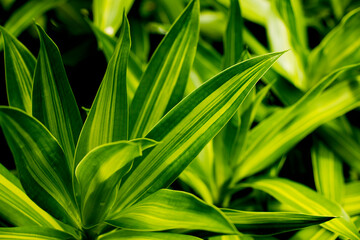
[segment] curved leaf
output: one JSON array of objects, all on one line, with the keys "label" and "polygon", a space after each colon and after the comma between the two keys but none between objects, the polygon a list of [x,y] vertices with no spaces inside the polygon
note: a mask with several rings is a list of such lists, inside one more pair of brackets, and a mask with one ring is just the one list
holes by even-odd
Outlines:
[{"label": "curved leaf", "polygon": [[210,205],[208,205],[193,195],[185,192],[163,189],[152,194],[128,208],[125,209],[117,215],[106,221],[110,224],[118,227],[131,230],[152,231],[159,231],[173,229],[202,230],[220,233],[236,233],[237,232],[233,225],[230,223],[218,209]]},{"label": "curved leaf", "polygon": [[76,167],[82,158],[92,149],[102,144],[122,140],[126,140],[128,137],[128,110],[126,80],[126,72],[128,59],[130,48],[130,34],[128,21],[124,15],[124,24],[122,24],[120,37],[113,55],[109,63],[103,80],[91,108],[80,135],[76,151],[75,162]]},{"label": "curved leaf", "polygon": [[65,0],[50,0],[52,1],[44,0],[31,0],[33,1],[28,1],[19,8],[7,21],[4,26],[9,32],[15,36],[17,36],[33,23],[33,20],[40,16],[47,11],[65,2]]},{"label": "curved leaf", "polygon": [[309,61],[308,78],[312,80],[314,83],[334,69],[352,64],[359,63],[360,59],[360,41],[357,40],[360,38],[360,25],[358,24],[360,21],[360,8],[357,8],[346,15],[338,26],[328,33],[318,46],[310,53]]},{"label": "curved leaf", "polygon": [[64,230],[55,219],[50,215],[42,209],[35,204],[23,191],[15,185],[2,174],[0,172],[0,218],[5,220],[16,226],[31,226],[29,225],[38,226],[49,227],[60,230]]},{"label": "curved leaf", "polygon": [[131,105],[130,112],[130,124],[131,138],[143,137],[148,133],[165,113],[181,100],[183,96],[190,71],[195,55],[198,40],[199,22],[199,0],[193,0],[177,20],[159,45],[152,57],[143,75]]},{"label": "curved leaf", "polygon": [[88,153],[77,166],[75,173],[78,182],[81,195],[81,204],[82,224],[86,227],[91,227],[99,223],[104,219],[114,202],[118,186],[122,177],[130,170],[132,162],[135,158],[141,156],[142,152],[142,146],[149,147],[156,143],[153,141],[145,139],[137,143],[136,142],[122,141],[106,144],[96,148]]},{"label": "curved leaf", "polygon": [[19,172],[21,182],[27,194],[40,206],[57,218],[67,223],[69,222],[76,225],[80,222],[73,194],[71,175],[63,151],[55,139],[46,129],[42,124],[32,117],[27,115],[23,112],[18,110],[6,107],[0,107],[0,123],[7,141],[14,157],[17,169]]},{"label": "curved leaf", "polygon": [[326,228],[345,237],[349,238],[353,240],[360,239],[360,235],[347,214],[338,204],[327,199],[322,195],[303,185],[286,179],[275,178],[273,179],[262,179],[249,184],[243,184],[243,186],[248,186],[266,192],[281,202],[290,206],[295,209],[304,213],[328,216],[334,216],[339,217],[320,225]]},{"label": "curved leaf", "polygon": [[129,240],[127,239],[136,240],[145,240],[143,239],[150,240],[199,240],[201,239],[193,236],[192,236],[181,234],[172,233],[160,232],[147,232],[133,231],[119,230],[121,231],[117,231],[102,235],[97,239],[102,240]]},{"label": "curved leaf", "polygon": [[285,212],[256,212],[242,211],[230,209],[221,209],[225,214],[236,227],[240,232],[253,235],[269,235],[278,234],[284,232],[291,231],[309,226],[323,223],[334,218],[332,217],[313,215],[297,213]]},{"label": "curved leaf", "polygon": [[[134,54],[134,53],[130,52],[129,56],[126,76],[128,100],[132,100],[134,96],[136,90],[139,84],[140,79],[143,72],[142,65]],[[109,36],[103,32],[93,24],[89,20],[88,22],[94,34],[97,39],[99,48],[102,50],[108,62],[109,62],[114,52],[116,45],[116,41],[113,37]]]},{"label": "curved leaf", "polygon": [[273,53],[248,60],[227,69],[205,83],[199,88],[193,92],[184,99],[175,107],[157,124],[146,137],[160,142],[139,164],[130,174],[120,189],[116,211],[120,211],[124,207],[134,202],[147,193],[151,193],[172,183],[176,178],[184,169],[198,154],[202,149],[220,130],[232,117],[244,99],[262,75],[266,72],[282,53]]},{"label": "curved leaf", "polygon": [[75,240],[75,238],[68,234],[51,228],[37,227],[32,226],[34,227],[22,227],[4,228],[0,228],[0,239],[17,239],[38,240]]},{"label": "curved leaf", "polygon": [[75,148],[76,144],[82,125],[82,121],[78,107],[67,78],[59,50],[55,44],[47,35],[41,27],[37,25],[37,27],[40,39],[40,50],[35,70],[32,100],[32,115],[45,125],[58,141],[61,147],[63,148],[69,167],[72,167]]},{"label": "curved leaf", "polygon": [[298,142],[322,124],[330,120],[334,119],[355,108],[360,105],[360,99],[359,95],[360,87],[358,83],[354,82],[342,82],[332,87],[323,93],[321,93],[326,87],[334,81],[341,72],[356,68],[360,65],[352,65],[336,70],[324,78],[292,106],[276,112],[251,130],[242,162],[237,166],[237,172],[234,176],[234,183],[243,178],[259,172],[272,164]]},{"label": "curved leaf", "polygon": [[5,72],[6,84],[8,101],[10,106],[19,108],[25,111],[30,115],[32,111],[32,104],[31,100],[33,80],[32,78],[34,71],[36,62],[35,58],[27,48],[4,28],[0,26],[0,32],[2,33],[4,41],[4,50]]}]

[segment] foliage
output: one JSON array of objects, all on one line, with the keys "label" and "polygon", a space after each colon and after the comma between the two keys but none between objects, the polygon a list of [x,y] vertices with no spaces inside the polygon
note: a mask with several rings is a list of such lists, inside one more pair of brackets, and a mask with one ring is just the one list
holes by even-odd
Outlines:
[{"label": "foliage", "polygon": [[254,0],[160,0],[84,1],[29,1],[25,3],[2,0],[1,36],[0,47],[4,55],[4,93],[8,101],[0,106],[0,126],[12,155],[2,157],[0,168],[0,239],[210,239],[360,239],[360,191],[360,127],[356,120],[360,104],[360,6],[356,1]]}]

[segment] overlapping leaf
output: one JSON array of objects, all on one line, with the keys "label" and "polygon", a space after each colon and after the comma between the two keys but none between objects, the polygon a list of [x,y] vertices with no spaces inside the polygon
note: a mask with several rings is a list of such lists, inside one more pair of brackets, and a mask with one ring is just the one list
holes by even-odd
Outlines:
[{"label": "overlapping leaf", "polygon": [[[141,76],[143,72],[141,64],[134,54],[134,53],[130,52],[129,56],[126,76],[127,80],[127,88],[128,100],[132,100],[139,83]],[[116,40],[110,36],[101,31],[101,30],[91,23],[89,23],[97,39],[99,47],[101,48],[108,62],[109,62],[114,52],[116,45]]]},{"label": "overlapping leaf", "polygon": [[160,121],[146,137],[162,142],[150,152],[131,173],[122,186],[119,191],[119,196],[116,210],[119,211],[128,205],[134,202],[148,192],[154,192],[161,188],[169,185],[198,154],[201,150],[219,131],[231,118],[247,95],[259,79],[271,66],[282,53],[273,53],[248,60],[238,64],[222,72],[204,84],[185,98]]},{"label": "overlapping leaf", "polygon": [[359,63],[360,59],[360,43],[358,40],[360,37],[360,28],[359,24],[360,18],[360,7],[348,13],[342,20],[341,23],[330,32],[326,36],[316,48],[311,52],[309,60],[308,78],[313,81],[312,84],[313,84],[334,69],[352,64]]},{"label": "overlapping leaf", "polygon": [[16,226],[27,226],[31,225],[38,226],[50,227],[55,229],[64,230],[55,219],[50,215],[42,209],[35,204],[25,193],[25,192],[11,181],[9,180],[1,172],[0,177],[0,219],[5,219],[10,223]]},{"label": "overlapping leaf", "polygon": [[303,185],[286,179],[275,178],[273,179],[262,179],[249,184],[245,184],[242,186],[249,186],[265,192],[269,194],[281,202],[288,205],[297,210],[304,213],[328,216],[334,216],[339,217],[322,224],[322,226],[332,231],[350,239],[360,239],[360,235],[347,214],[338,204],[331,201],[322,196],[322,195]]},{"label": "overlapping leaf", "polygon": [[102,144],[122,140],[126,140],[128,137],[128,109],[126,81],[127,60],[129,55],[130,47],[130,35],[128,22],[125,15],[121,30],[121,34],[115,50],[107,68],[105,75],[86,120],[80,135],[76,151],[75,162],[75,166],[79,163],[82,158],[92,149]]},{"label": "overlapping leaf", "polygon": [[0,123],[10,148],[13,154],[20,177],[21,182],[27,194],[40,206],[59,219],[65,222],[74,224],[75,226],[79,224],[79,218],[73,195],[73,191],[70,172],[63,151],[55,139],[40,122],[21,111],[6,107],[0,107]]},{"label": "overlapping leaf", "polygon": [[31,100],[32,96],[32,89],[33,81],[32,77],[34,72],[36,62],[35,58],[26,47],[13,36],[4,28],[0,26],[0,30],[3,36],[4,42],[5,73],[6,81],[7,94],[8,100],[10,106],[19,108],[25,111],[29,114],[33,113],[32,112],[32,104]]},{"label": "overlapping leaf", "polygon": [[339,116],[357,107],[360,103],[358,92],[360,88],[356,82],[342,82],[324,92],[323,94],[319,95],[328,85],[334,81],[342,70],[351,70],[359,66],[353,65],[335,71],[322,79],[322,80],[297,102],[291,106],[283,110],[278,111],[263,121],[251,131],[243,160],[239,165],[234,180],[234,182],[251,175],[265,168],[277,160],[280,156],[291,148],[295,144],[322,124]]},{"label": "overlapping leaf", "polygon": [[130,124],[131,138],[143,137],[150,131],[163,115],[179,101],[183,96],[190,71],[194,58],[198,39],[199,17],[199,1],[195,0],[190,3],[183,13],[172,26],[168,33],[164,38],[153,55],[143,75],[131,105],[130,112]]},{"label": "overlapping leaf", "polygon": [[159,231],[173,229],[203,230],[208,231],[222,233],[236,233],[236,229],[220,211],[212,206],[206,204],[202,201],[189,193],[163,189],[152,194],[128,208],[121,211],[118,215],[106,221],[115,226],[131,230],[152,231]]},{"label": "overlapping leaf", "polygon": [[77,166],[75,174],[80,187],[81,199],[81,206],[82,222],[85,227],[91,227],[103,221],[114,202],[117,190],[119,186],[121,178],[130,170],[132,162],[135,158],[141,156],[143,150],[155,144],[153,141],[145,139],[137,142],[121,141],[102,145],[89,152]]},{"label": "overlapping leaf", "polygon": [[35,70],[32,97],[32,110],[33,116],[43,123],[57,140],[64,151],[67,161],[67,165],[71,168],[73,164],[73,160],[76,144],[82,125],[82,121],[78,107],[67,78],[59,50],[53,41],[47,35],[41,27],[37,25],[40,38],[40,50]]}]

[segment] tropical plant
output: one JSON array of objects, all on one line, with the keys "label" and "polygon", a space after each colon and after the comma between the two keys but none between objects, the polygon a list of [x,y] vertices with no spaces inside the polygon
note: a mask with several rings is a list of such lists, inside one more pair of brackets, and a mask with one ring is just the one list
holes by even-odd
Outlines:
[{"label": "tropical plant", "polygon": [[[6,92],[9,106],[0,106],[0,123],[17,168],[10,171],[0,163],[0,239],[211,239],[256,239],[260,234],[262,239],[359,239],[359,194],[360,130],[348,113],[358,108],[360,102],[359,71],[359,9],[352,1],[308,4],[299,0],[256,0],[192,0],[93,1],[92,6],[85,0],[67,1],[61,0],[43,1],[33,0],[23,4],[12,1],[0,1],[10,16],[0,29],[3,39],[0,46],[4,51]],[[90,73],[101,72],[101,64],[92,69],[79,67],[94,50],[90,37],[94,35],[107,63],[106,71],[91,107],[81,112],[78,107],[84,105],[70,87],[81,81],[81,91],[94,84]],[[63,55],[42,28],[53,26],[63,35],[82,39]],[[39,36],[40,47],[37,59],[17,38],[27,27],[32,38]],[[321,34],[323,39],[318,46],[309,48],[307,30],[309,26]],[[63,63],[82,73],[80,79],[68,81]],[[268,46],[263,46],[255,30],[266,29]],[[161,43],[149,39],[161,35]],[[322,15],[308,14],[323,11]],[[334,11],[333,17],[325,9]],[[307,164],[310,168],[298,167]],[[38,24],[32,24],[35,17]]]}]

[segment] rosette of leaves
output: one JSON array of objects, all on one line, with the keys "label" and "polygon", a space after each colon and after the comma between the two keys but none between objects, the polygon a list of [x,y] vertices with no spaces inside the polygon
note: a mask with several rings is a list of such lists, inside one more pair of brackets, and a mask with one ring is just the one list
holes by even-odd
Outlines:
[{"label": "rosette of leaves", "polygon": [[[41,27],[37,26],[40,40],[40,49],[37,59],[11,34],[4,27],[0,27],[4,42],[5,70],[9,106],[0,106],[0,125],[15,159],[17,177],[0,164],[0,238],[35,239],[198,239],[199,233],[241,235],[227,216],[214,206],[203,201],[189,193],[166,189],[231,118],[254,86],[282,53],[273,53],[250,59],[234,65],[210,79],[186,97],[182,99],[195,55],[199,29],[199,1],[191,1],[159,45],[145,69],[130,106],[128,102],[127,79],[128,60],[130,53],[130,35],[129,24],[124,14],[118,40],[109,60],[106,72],[86,119],[83,124],[76,101],[67,78],[58,48]],[[322,222],[330,218],[317,219]]]}]

